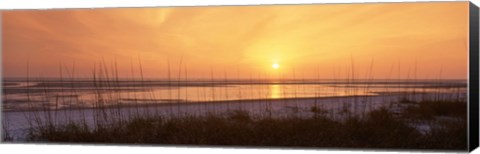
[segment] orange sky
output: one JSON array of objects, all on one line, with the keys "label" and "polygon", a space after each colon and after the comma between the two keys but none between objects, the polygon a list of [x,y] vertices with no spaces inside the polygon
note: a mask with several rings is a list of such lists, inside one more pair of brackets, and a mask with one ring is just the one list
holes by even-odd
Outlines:
[{"label": "orange sky", "polygon": [[[296,5],[253,6],[203,7],[138,8],[43,10],[2,11],[2,35],[3,69],[4,77],[26,77],[27,60],[30,64],[30,76],[54,77],[59,76],[60,63],[71,70],[74,64],[76,77],[91,77],[94,64],[103,60],[109,65],[117,61],[120,77],[131,77],[131,66],[135,68],[135,76],[139,76],[139,59],[141,62],[144,76],[148,78],[163,78],[167,76],[167,61],[170,61],[172,72],[177,72],[181,60],[182,67],[186,67],[189,77],[209,77],[212,69],[215,76],[240,77],[277,77],[281,75],[285,77],[292,77],[294,69],[296,77],[315,78],[318,72],[321,78],[346,78],[353,61],[355,78],[365,78],[371,69],[374,78],[403,78],[412,77],[416,66],[417,78],[438,78],[440,73],[442,78],[467,79],[468,38],[468,2],[439,2],[435,3],[395,3]],[[271,68],[273,63],[277,63],[281,66],[277,69]]]}]

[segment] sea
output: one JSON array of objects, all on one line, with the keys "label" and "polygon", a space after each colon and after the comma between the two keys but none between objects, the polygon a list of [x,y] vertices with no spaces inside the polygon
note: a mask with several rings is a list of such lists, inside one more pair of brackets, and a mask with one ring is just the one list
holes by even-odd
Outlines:
[{"label": "sea", "polygon": [[144,104],[200,103],[205,102],[229,102],[255,100],[269,100],[290,99],[365,96],[387,95],[392,94],[439,93],[454,95],[465,95],[467,88],[467,80],[386,80],[372,79],[368,80],[310,79],[294,80],[250,79],[206,80],[169,80],[161,79],[127,80],[117,79],[113,80],[101,79],[94,80],[86,79],[57,79],[53,78],[43,79],[8,78],[3,80],[2,98],[3,112],[45,109],[51,110],[77,108],[91,108],[99,105],[108,106],[120,105],[125,106]]}]

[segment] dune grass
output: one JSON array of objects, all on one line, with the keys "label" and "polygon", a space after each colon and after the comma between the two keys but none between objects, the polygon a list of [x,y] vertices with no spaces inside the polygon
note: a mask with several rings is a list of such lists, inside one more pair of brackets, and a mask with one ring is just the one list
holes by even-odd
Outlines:
[{"label": "dune grass", "polygon": [[[215,145],[220,146],[263,146],[296,147],[339,148],[369,148],[426,149],[465,150],[467,145],[466,120],[443,120],[434,117],[448,116],[453,118],[466,116],[453,111],[449,113],[442,112],[447,108],[464,106],[464,102],[451,102],[447,105],[443,102],[427,102],[416,102],[417,106],[407,107],[400,115],[396,114],[385,108],[374,110],[368,113],[363,117],[349,117],[342,120],[332,119],[323,114],[307,117],[294,115],[282,118],[258,117],[241,110],[234,110],[225,115],[215,114],[209,114],[202,116],[191,116],[168,118],[157,116],[141,116],[125,121],[113,123],[93,128],[81,123],[71,123],[64,125],[55,125],[30,130],[28,141],[37,142],[84,143],[135,144]],[[425,121],[431,129],[425,133],[415,128],[413,121],[418,116],[428,116]],[[433,108],[431,112],[420,112],[427,108]],[[313,108],[311,112],[319,110]]]},{"label": "dune grass", "polygon": [[[404,116],[409,118],[414,119],[414,118],[419,120],[426,119],[432,119],[439,116],[450,117],[454,117],[464,119],[466,119],[467,114],[467,103],[465,102],[442,100],[437,101],[425,100],[427,101],[422,101],[418,103],[414,102],[413,101],[414,104],[407,106],[403,114]],[[403,101],[400,103],[407,103],[405,102],[412,103],[408,101],[407,101]]]}]

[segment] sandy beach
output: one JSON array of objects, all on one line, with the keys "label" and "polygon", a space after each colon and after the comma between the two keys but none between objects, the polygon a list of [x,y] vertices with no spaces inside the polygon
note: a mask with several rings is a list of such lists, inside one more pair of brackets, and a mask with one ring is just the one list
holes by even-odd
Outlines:
[{"label": "sandy beach", "polygon": [[[251,114],[260,117],[273,116],[271,117],[302,116],[310,117],[316,113],[312,111],[312,107],[316,107],[326,112],[321,114],[337,119],[340,119],[348,114],[356,116],[361,116],[369,111],[384,107],[394,112],[398,112],[401,108],[396,102],[400,101],[405,96],[397,93],[383,93],[385,94],[374,96],[360,96],[338,97],[314,98],[304,98],[257,100],[224,101],[210,102],[191,102],[163,104],[146,104],[135,106],[105,107],[101,112],[100,109],[86,108],[39,111],[13,111],[3,112],[3,116],[9,126],[6,128],[16,140],[20,141],[24,139],[26,131],[30,128],[29,119],[36,116],[42,119],[51,116],[55,124],[65,124],[69,122],[85,122],[90,126],[94,126],[94,116],[100,112],[104,113],[127,118],[133,115],[160,115],[166,117],[193,116],[212,114],[224,114],[228,111],[239,110],[246,111]],[[408,95],[409,99],[419,100],[432,98],[436,96],[435,92],[422,94]],[[454,95],[441,94],[444,97],[454,97]]]}]

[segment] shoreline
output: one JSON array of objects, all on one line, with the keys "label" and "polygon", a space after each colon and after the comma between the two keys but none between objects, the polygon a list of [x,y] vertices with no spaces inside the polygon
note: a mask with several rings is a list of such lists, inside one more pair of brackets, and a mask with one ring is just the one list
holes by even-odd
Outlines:
[{"label": "shoreline", "polygon": [[[91,106],[79,107],[74,107],[55,109],[42,109],[42,107],[34,107],[35,109],[19,109],[5,110],[4,106],[2,113],[29,112],[47,112],[70,111],[93,110],[127,109],[138,108],[149,108],[178,107],[201,105],[205,105],[209,106],[214,105],[223,105],[230,104],[235,105],[242,104],[246,104],[283,103],[291,103],[297,101],[303,102],[307,102],[318,101],[317,103],[326,103],[323,101],[338,101],[352,99],[366,99],[392,97],[399,99],[403,97],[410,97],[427,96],[436,95],[440,93],[428,92],[415,92],[415,94],[410,94],[403,92],[377,92],[370,95],[360,95],[338,96],[314,97],[285,98],[281,98],[253,99],[231,100],[205,101],[199,101],[191,102],[185,101],[173,103],[168,102],[164,103],[151,103],[159,100],[153,100],[149,101],[139,100],[143,103],[133,104],[115,104],[98,107]],[[445,94],[457,95],[453,93],[447,93]],[[344,102],[347,103],[357,103],[355,102]],[[393,103],[391,102],[382,102],[385,103]],[[461,96],[465,93],[460,93]]]},{"label": "shoreline", "polygon": [[[115,104],[99,107],[81,107],[73,108],[49,109],[45,110],[38,106],[39,109],[27,110],[29,109],[23,110],[3,110],[4,113],[23,112],[37,112],[60,111],[68,111],[89,110],[93,110],[101,108],[106,109],[114,109],[118,108],[122,109],[129,108],[134,108],[139,107],[137,108],[152,107],[170,107],[196,105],[216,105],[233,104],[246,103],[244,104],[259,103],[275,103],[295,101],[315,101],[313,100],[323,101],[331,99],[344,99],[363,98],[396,96],[401,97],[401,93],[390,92],[392,93],[381,93],[383,94],[378,93],[370,95],[340,96],[313,97],[288,98],[284,98],[272,99],[271,98],[265,99],[253,99],[231,100],[205,101],[188,102],[184,101],[176,103],[150,103],[128,104],[123,104],[119,106]],[[155,99],[151,102],[156,101]],[[321,101],[317,103],[322,103]]]}]

